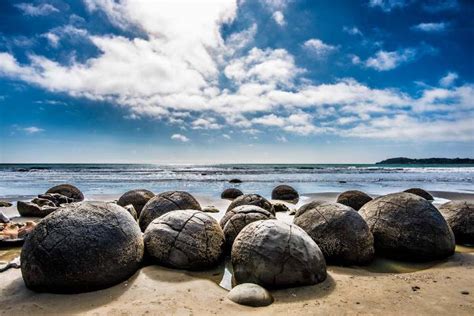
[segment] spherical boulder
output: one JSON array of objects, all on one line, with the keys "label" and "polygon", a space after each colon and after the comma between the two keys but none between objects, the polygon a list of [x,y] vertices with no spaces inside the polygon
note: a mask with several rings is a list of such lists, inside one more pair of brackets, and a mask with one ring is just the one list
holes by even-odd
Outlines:
[{"label": "spherical boulder", "polygon": [[29,289],[40,292],[65,293],[77,293],[102,289],[124,281],[137,271],[141,264],[144,252],[144,246],[141,232],[137,224],[130,214],[123,208],[113,203],[97,202],[83,202],[71,204],[60,208],[39,222],[35,229],[30,233],[26,239],[21,252],[21,271],[25,284]]},{"label": "spherical boulder", "polygon": [[328,262],[345,265],[357,265],[370,263],[374,256],[374,240],[367,224],[361,216],[353,209],[345,205],[337,203],[323,203],[307,211],[294,219],[294,223],[307,232],[320,248]]},{"label": "spherical boulder", "polygon": [[268,288],[275,288],[311,285],[321,282],[326,279],[327,274],[324,256],[318,246],[305,231],[295,225],[276,220],[265,220],[254,222],[246,226],[239,234],[233,244],[231,258],[235,280],[238,284],[245,283],[255,283]]},{"label": "spherical boulder", "polygon": [[377,198],[367,203],[360,209],[359,214],[364,218],[373,234],[376,253],[398,259],[414,261],[426,261],[444,258],[453,254],[455,246],[453,232],[439,211],[429,202],[423,198],[410,193],[394,193]]},{"label": "spherical boulder", "polygon": [[432,195],[426,191],[420,188],[411,188],[406,190],[403,192],[410,193],[411,193],[421,197],[429,201],[433,201],[434,199]]},{"label": "spherical boulder", "polygon": [[241,190],[234,188],[227,188],[229,189],[225,189],[221,194],[221,198],[224,199],[232,199],[232,200],[244,194],[243,193]]},{"label": "spherical boulder", "polygon": [[231,291],[227,294],[228,299],[238,304],[247,306],[258,307],[267,306],[273,303],[274,300],[271,294],[264,288],[256,284],[248,283],[244,283],[233,287]]},{"label": "spherical boulder", "polygon": [[272,199],[279,200],[287,201],[291,201],[295,203],[297,203],[299,199],[299,195],[297,191],[292,187],[288,185],[279,185],[273,189],[272,194]]},{"label": "spherical boulder", "polygon": [[357,211],[364,205],[368,202],[372,200],[372,198],[364,192],[356,190],[349,190],[351,191],[346,191],[342,193],[337,197],[337,201],[336,202],[350,207]]},{"label": "spherical boulder", "polygon": [[295,218],[303,214],[307,211],[324,203],[326,203],[326,201],[320,200],[314,200],[299,207],[295,214]]},{"label": "spherical boulder", "polygon": [[237,198],[228,206],[227,211],[228,211],[238,206],[245,205],[253,205],[258,206],[268,211],[274,215],[275,215],[275,213],[272,205],[268,200],[261,196],[257,194],[245,194]]},{"label": "spherical boulder", "polygon": [[46,191],[46,194],[51,193],[57,193],[67,197],[73,199],[73,202],[79,202],[84,200],[84,196],[82,192],[76,187],[72,185],[68,184],[62,184],[55,186]]},{"label": "spherical boulder", "polygon": [[223,250],[225,239],[223,231],[216,220],[204,212],[192,210],[179,210],[169,212],[152,221],[145,231],[144,236],[145,247],[146,251],[153,260],[162,265],[178,269],[199,270],[209,268],[216,265],[223,254]]},{"label": "spherical boulder", "polygon": [[253,205],[243,205],[232,209],[228,211],[220,221],[220,225],[224,232],[227,246],[230,248],[234,241],[237,236],[244,227],[253,222],[260,220],[274,219],[275,217],[272,213],[260,207]]},{"label": "spherical boulder", "polygon": [[197,210],[201,211],[201,207],[197,200],[190,194],[186,192],[182,191],[169,191],[158,194],[149,200],[142,209],[139,218],[139,222],[140,228],[144,231],[149,224],[155,219],[168,212],[176,210]]},{"label": "spherical boulder", "polygon": [[451,201],[440,206],[439,210],[453,231],[455,238],[455,242],[462,244],[474,244],[474,203],[467,201]]},{"label": "spherical boulder", "polygon": [[144,206],[149,200],[155,196],[154,192],[144,189],[137,189],[128,191],[121,196],[117,202],[117,204],[124,207],[125,206],[132,204],[138,216],[139,216]]}]

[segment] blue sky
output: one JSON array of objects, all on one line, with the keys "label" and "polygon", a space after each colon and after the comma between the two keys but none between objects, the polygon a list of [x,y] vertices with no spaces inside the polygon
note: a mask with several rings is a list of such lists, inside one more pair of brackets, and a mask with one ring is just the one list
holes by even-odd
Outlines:
[{"label": "blue sky", "polygon": [[141,162],[164,163],[275,162],[316,163],[372,162],[395,156],[424,157],[474,157],[474,28],[473,23],[474,3],[470,1],[373,0],[357,1],[240,0],[172,1],[120,0],[67,0],[12,1],[0,1],[0,162]]}]

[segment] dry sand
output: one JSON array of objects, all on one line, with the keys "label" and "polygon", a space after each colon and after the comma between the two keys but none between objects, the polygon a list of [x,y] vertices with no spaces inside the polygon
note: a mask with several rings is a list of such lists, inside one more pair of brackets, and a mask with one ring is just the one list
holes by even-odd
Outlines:
[{"label": "dry sand", "polygon": [[[40,294],[25,289],[19,269],[12,269],[0,274],[0,313],[6,315],[27,314],[31,315],[40,314],[138,315],[145,314],[172,315],[207,315],[211,314],[240,315],[286,315],[343,314],[428,315],[437,314],[474,315],[474,248],[458,247],[455,255],[444,261],[425,264],[402,264],[389,260],[378,259],[371,266],[364,268],[347,268],[328,266],[328,279],[320,285],[273,291],[275,302],[268,307],[254,308],[237,305],[226,298],[227,290],[218,285],[224,275],[224,265],[213,270],[199,273],[167,269],[159,266],[149,266],[143,268],[127,281],[108,289],[89,293],[70,295]],[[225,200],[197,197],[203,206],[213,205],[220,209],[221,213],[209,214],[220,219],[229,202]],[[334,200],[337,193],[324,193],[311,196],[311,199],[319,199]],[[436,195],[445,199],[457,199],[456,195]],[[283,221],[292,219],[282,214],[277,214]],[[103,197],[91,197],[91,199],[103,199]],[[9,210],[10,215],[15,210]]]}]

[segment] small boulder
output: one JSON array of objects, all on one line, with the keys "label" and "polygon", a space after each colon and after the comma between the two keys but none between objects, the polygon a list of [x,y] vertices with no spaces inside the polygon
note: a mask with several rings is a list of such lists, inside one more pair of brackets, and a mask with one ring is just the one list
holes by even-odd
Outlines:
[{"label": "small boulder", "polygon": [[288,185],[280,185],[276,187],[275,187],[272,192],[272,199],[277,200],[290,201],[294,203],[297,203],[299,199],[299,195],[297,191],[292,187]]},{"label": "small boulder", "polygon": [[46,199],[54,203],[55,206],[59,206],[62,204],[72,203],[76,200],[73,199],[58,193],[50,193],[46,194],[42,194],[38,195],[38,198],[42,199]]},{"label": "small boulder", "polygon": [[244,194],[243,193],[241,190],[234,188],[227,188],[229,189],[225,189],[221,194],[221,198],[224,199],[228,199],[232,200]]},{"label": "small boulder", "polygon": [[372,198],[364,192],[356,190],[349,190],[351,191],[346,191],[340,194],[337,198],[337,203],[339,203],[350,207],[357,211],[364,205],[368,202],[372,200]]},{"label": "small boulder", "polygon": [[7,201],[0,200],[0,207],[11,207],[13,204]]},{"label": "small boulder", "polygon": [[26,239],[21,252],[21,270],[24,282],[29,289],[39,292],[62,293],[75,293],[91,291],[106,288],[124,281],[134,274],[140,266],[143,258],[144,250],[142,235],[137,224],[129,213],[123,208],[113,203],[95,202],[84,202],[70,204],[59,209],[39,222],[35,229],[31,231]]},{"label": "small boulder", "polygon": [[56,207],[56,204],[51,201],[47,199],[39,198],[35,198],[30,202],[37,205],[41,207],[46,206],[52,207]]},{"label": "small boulder", "polygon": [[127,210],[132,216],[136,221],[138,218],[137,212],[136,211],[133,205],[131,204],[127,205],[122,207]]},{"label": "small boulder", "polygon": [[190,194],[186,192],[182,191],[169,191],[158,194],[152,198],[146,203],[141,212],[139,218],[139,224],[143,232],[149,224],[155,219],[168,212],[178,210],[197,210],[201,211],[201,207],[197,200]]},{"label": "small boulder", "polygon": [[327,275],[325,259],[319,247],[304,230],[295,225],[276,220],[265,220],[254,222],[246,226],[239,234],[233,244],[231,258],[234,274],[234,278],[237,284],[246,283],[255,283],[267,288],[290,287],[315,284],[324,281]]},{"label": "small boulder", "polygon": [[235,239],[242,229],[249,224],[256,221],[261,220],[274,219],[275,217],[273,214],[266,210],[254,205],[243,205],[232,209],[228,211],[220,221],[220,225],[224,232],[227,246],[230,249]]},{"label": "small boulder", "polygon": [[434,199],[432,195],[426,191],[420,188],[411,188],[406,190],[403,192],[411,193],[421,197],[429,201],[433,201]]},{"label": "small boulder", "polygon": [[268,211],[274,215],[275,215],[275,212],[272,205],[268,200],[261,196],[257,194],[245,194],[237,198],[228,206],[227,211],[228,211],[238,206],[245,205],[253,205],[258,206]]},{"label": "small boulder", "polygon": [[139,216],[144,206],[149,200],[155,196],[156,195],[152,192],[148,190],[144,189],[134,189],[136,190],[131,190],[123,194],[119,199],[117,203],[117,204],[121,206],[125,206],[131,204],[132,204],[137,213],[137,216]]},{"label": "small boulder", "polygon": [[276,213],[280,212],[284,212],[288,213],[290,212],[290,208],[283,202],[274,202],[272,201],[273,208],[275,212]]},{"label": "small boulder", "polygon": [[247,306],[258,307],[267,306],[273,303],[274,300],[271,294],[264,288],[257,284],[247,283],[236,285],[227,295],[228,299],[238,304]]},{"label": "small boulder", "polygon": [[68,184],[60,184],[49,189],[46,193],[46,194],[51,193],[57,193],[65,196],[69,198],[73,199],[73,202],[79,202],[84,200],[84,196],[82,192],[76,187],[72,185]]},{"label": "small boulder", "polygon": [[216,220],[204,212],[193,210],[179,210],[170,212],[154,220],[147,228],[144,233],[144,239],[146,251],[153,260],[162,265],[178,269],[199,270],[206,269],[216,265],[223,254],[223,250],[225,239],[223,231]]},{"label": "small boulder", "polygon": [[359,214],[364,218],[373,234],[376,253],[397,259],[415,261],[427,261],[445,258],[454,254],[455,246],[453,232],[439,211],[429,202],[423,198],[413,194],[401,192],[379,197],[367,203],[360,209]]},{"label": "small boulder", "polygon": [[294,219],[294,223],[307,232],[320,248],[328,262],[345,265],[355,265],[366,264],[373,260],[374,256],[374,240],[367,224],[361,216],[353,209],[345,205],[337,203],[324,203],[307,211]]},{"label": "small boulder", "polygon": [[238,183],[242,183],[242,180],[238,179],[233,179],[229,180],[229,183],[237,184]]},{"label": "small boulder", "polygon": [[320,205],[324,203],[326,203],[326,201],[320,200],[315,200],[300,206],[294,215],[295,215],[295,218],[303,214],[307,211]]},{"label": "small boulder", "polygon": [[440,206],[439,210],[451,228],[455,236],[456,242],[462,244],[474,244],[474,203],[467,201],[451,201]]},{"label": "small boulder", "polygon": [[[55,211],[57,207],[53,205],[53,206],[50,205],[40,206],[34,203],[30,202],[17,201],[17,209],[20,215],[24,217],[44,217]],[[53,203],[47,200],[45,201],[47,201],[52,204]]]},{"label": "small boulder", "polygon": [[9,223],[10,221],[9,217],[7,216],[2,212],[0,212],[0,223],[6,224],[4,223]]},{"label": "small boulder", "polygon": [[203,212],[210,213],[219,213],[219,209],[214,206],[210,205],[212,206],[207,206],[203,208],[202,209]]}]

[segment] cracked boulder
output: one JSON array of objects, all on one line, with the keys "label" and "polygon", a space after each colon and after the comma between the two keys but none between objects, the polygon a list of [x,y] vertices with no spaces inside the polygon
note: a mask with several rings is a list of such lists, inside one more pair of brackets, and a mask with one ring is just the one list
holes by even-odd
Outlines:
[{"label": "cracked boulder", "polygon": [[432,195],[426,191],[420,188],[411,188],[406,190],[403,192],[410,193],[411,193],[421,197],[429,201],[433,201],[434,199]]},{"label": "cracked boulder", "polygon": [[314,200],[299,207],[295,214],[295,218],[302,215],[303,214],[307,211],[320,205],[327,202],[320,200]]},{"label": "cracked boulder", "polygon": [[272,199],[277,200],[289,201],[293,203],[297,203],[299,199],[299,195],[297,191],[292,187],[288,185],[279,185],[273,189],[271,194],[272,198]]},{"label": "cracked boulder", "polygon": [[171,211],[180,210],[195,210],[202,211],[201,207],[197,200],[190,194],[186,192],[182,191],[169,191],[158,194],[152,198],[146,203],[141,212],[139,218],[139,222],[140,228],[144,231],[151,222],[155,219]]},{"label": "cracked boulder", "polygon": [[241,190],[234,188],[227,188],[229,189],[225,189],[221,194],[221,198],[224,199],[228,199],[232,200],[244,194],[243,193]]},{"label": "cracked boulder", "polygon": [[[57,210],[57,207],[49,200],[37,198],[33,200],[37,203],[30,202],[18,201],[17,204],[17,209],[20,215],[24,217],[44,217]],[[41,204],[39,205],[35,203]]]},{"label": "cracked boulder", "polygon": [[136,190],[131,190],[123,194],[118,200],[117,204],[124,207],[131,204],[134,208],[138,216],[139,216],[144,206],[149,200],[155,196],[154,192],[144,189],[134,189]]},{"label": "cracked boulder", "polygon": [[221,220],[220,225],[224,232],[226,240],[226,244],[230,249],[235,239],[242,229],[249,224],[256,221],[261,220],[274,219],[275,217],[272,213],[260,207],[252,205],[242,205],[231,210],[227,212]]},{"label": "cracked boulder", "polygon": [[234,274],[234,278],[237,284],[248,283],[255,283],[267,288],[281,288],[316,284],[325,280],[327,275],[325,259],[319,247],[304,230],[293,224],[271,219],[271,220],[256,221],[246,226],[238,235],[233,244],[231,258]]},{"label": "cracked boulder", "polygon": [[[64,195],[57,193],[48,193],[46,194],[42,194],[38,195],[38,199],[45,199],[51,201],[55,206],[59,206],[62,204],[73,203],[75,200]],[[34,199],[32,202],[37,204]]]},{"label": "cracked boulder", "polygon": [[79,202],[84,200],[84,196],[82,192],[76,187],[70,184],[60,184],[49,189],[46,193],[46,194],[51,193],[57,193],[67,197],[73,200],[72,202]]},{"label": "cracked boulder", "polygon": [[451,201],[440,206],[439,210],[453,231],[455,238],[455,242],[462,244],[474,244],[474,203],[467,201]]},{"label": "cracked boulder", "polygon": [[369,202],[360,209],[359,214],[364,218],[373,234],[376,253],[397,259],[415,261],[427,261],[445,258],[454,254],[455,245],[453,232],[439,211],[430,202],[419,196],[409,193],[394,193],[377,198]]},{"label": "cracked boulder", "polygon": [[41,221],[26,239],[21,252],[21,272],[26,286],[33,291],[57,293],[75,293],[92,291],[109,287],[124,281],[134,274],[140,266],[143,258],[144,248],[141,231],[131,215],[123,208],[114,203],[96,202],[73,203],[62,207]]},{"label": "cracked boulder", "polygon": [[350,207],[357,211],[364,205],[373,199],[372,198],[372,197],[361,191],[355,190],[349,190],[351,191],[346,191],[340,194],[339,195],[336,202]]},{"label": "cracked boulder", "polygon": [[274,211],[273,206],[268,200],[261,196],[257,194],[244,194],[235,199],[228,207],[227,210],[228,211],[236,207],[243,205],[254,205],[262,208],[268,211],[274,215],[276,215]]},{"label": "cracked boulder", "polygon": [[156,262],[161,265],[179,269],[196,270],[206,269],[215,266],[222,257],[225,240],[224,233],[216,220],[204,212],[193,210],[180,210],[169,212],[153,221],[147,228],[144,233],[145,248],[148,255]]},{"label": "cracked boulder", "polygon": [[345,265],[355,265],[366,264],[373,260],[374,256],[374,240],[367,224],[361,216],[353,209],[345,205],[337,203],[324,203],[310,209],[299,217],[295,217],[294,223],[307,232],[320,248],[328,262]]}]

